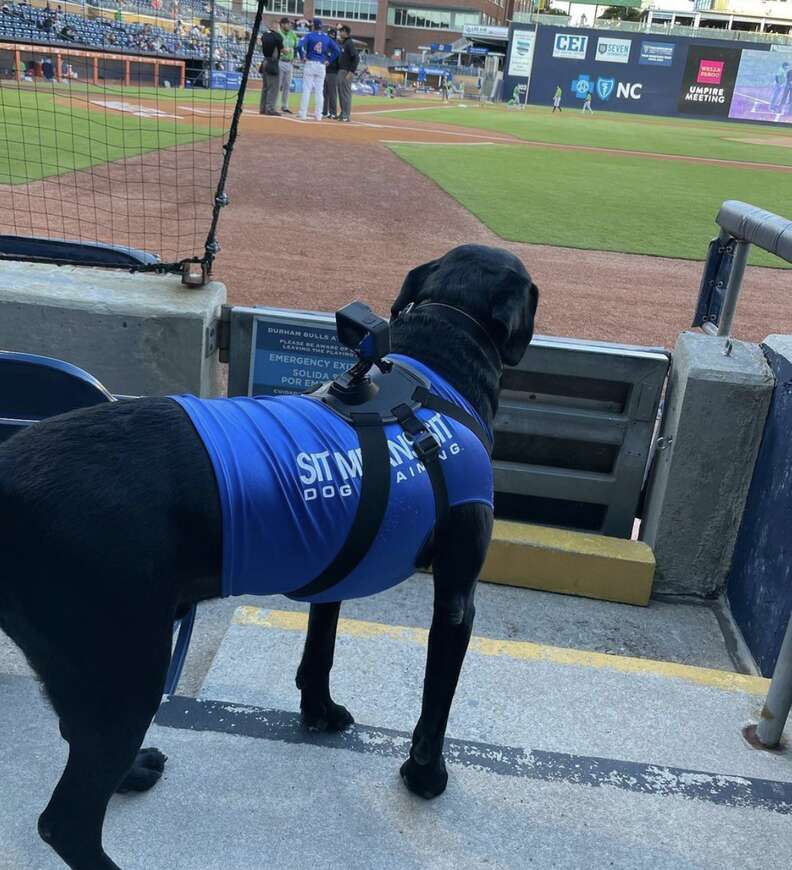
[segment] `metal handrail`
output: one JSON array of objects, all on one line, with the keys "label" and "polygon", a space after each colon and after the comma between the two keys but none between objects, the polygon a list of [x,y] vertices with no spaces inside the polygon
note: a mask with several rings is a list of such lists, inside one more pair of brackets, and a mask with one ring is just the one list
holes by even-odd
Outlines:
[{"label": "metal handrail", "polygon": [[[723,203],[715,220],[721,228],[720,243],[734,245],[734,258],[726,289],[718,331],[718,335],[728,335],[733,319],[747,257],[751,244],[792,264],[792,221],[765,210],[740,201],[729,200]],[[743,732],[755,747],[771,749],[778,746],[792,706],[792,618],[790,618],[775,667],[771,683],[758,725],[750,727]]]},{"label": "metal handrail", "polygon": [[730,333],[750,248],[753,245],[792,264],[792,221],[768,211],[738,200],[728,200],[723,203],[715,220],[721,229],[718,241],[723,248],[733,247],[733,257],[718,324],[704,323],[701,329],[710,334],[727,337]]}]

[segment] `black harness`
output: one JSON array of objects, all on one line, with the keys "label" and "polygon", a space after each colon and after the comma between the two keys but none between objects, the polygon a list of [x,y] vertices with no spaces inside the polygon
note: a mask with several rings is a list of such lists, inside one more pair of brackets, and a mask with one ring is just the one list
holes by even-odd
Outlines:
[{"label": "black harness", "polygon": [[423,375],[401,361],[382,360],[380,369],[360,380],[359,364],[334,381],[323,384],[307,395],[321,402],[354,427],[361,447],[362,482],[360,499],[349,535],[335,558],[319,576],[290,595],[296,598],[313,596],[328,590],[348,576],[366,556],[379,531],[389,502],[391,475],[390,455],[385,432],[385,425],[398,423],[409,438],[416,456],[425,468],[432,486],[435,508],[435,531],[445,520],[449,511],[448,493],[440,457],[441,447],[434,435],[415,413],[424,407],[456,420],[474,433],[490,454],[490,438],[476,419],[453,403],[431,393],[429,383]]}]

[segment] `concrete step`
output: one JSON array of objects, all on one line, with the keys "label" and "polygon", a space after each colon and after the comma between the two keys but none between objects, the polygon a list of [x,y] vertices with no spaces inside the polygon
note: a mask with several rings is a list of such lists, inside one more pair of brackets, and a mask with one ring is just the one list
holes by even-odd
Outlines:
[{"label": "concrete step", "polygon": [[[499,746],[540,748],[548,751],[693,770],[732,776],[792,779],[792,758],[751,750],[741,736],[742,726],[757,718],[769,681],[727,671],[494,638],[473,636],[449,721],[448,734],[462,741],[477,741]],[[360,724],[409,733],[419,717],[428,631],[424,629],[341,618],[331,685],[335,701],[347,706]],[[293,681],[303,644],[307,617],[305,613],[244,607],[237,610],[202,687],[200,698],[280,711],[298,711],[299,696]]]},{"label": "concrete step", "polygon": [[[397,590],[344,607],[358,618],[341,619],[332,685],[336,700],[349,706],[358,723],[343,735],[316,735],[301,729],[294,677],[307,625],[304,610],[238,606],[196,698],[177,696],[164,702],[144,744],[159,746],[169,757],[165,777],[149,794],[115,797],[108,809],[105,846],[123,870],[296,870],[311,867],[321,870],[498,870],[606,868],[660,870],[782,867],[788,862],[792,808],[792,760],[788,754],[759,753],[743,743],[739,729],[758,712],[768,681],[728,671],[503,638],[520,604],[527,611],[518,638],[545,637],[553,619],[580,624],[583,606],[600,617],[585,624],[584,635],[601,647],[616,627],[660,634],[670,654],[702,632],[704,609],[656,604],[643,609],[495,586],[482,589],[479,633],[472,640],[449,725],[446,753],[450,777],[447,793],[429,804],[407,793],[397,776],[418,714],[426,649],[430,583],[418,576]],[[25,676],[0,676],[0,778],[5,784],[0,809],[0,870],[57,870],[62,866],[36,835],[35,822],[63,768],[66,751],[39,685]],[[722,652],[699,650],[691,660],[719,660]],[[385,622],[397,612],[416,623],[404,626]],[[649,638],[645,649],[657,648],[658,640]]]},{"label": "concrete step", "polygon": [[655,559],[650,547],[641,542],[523,523],[498,520],[495,524],[489,552],[481,576],[482,580],[538,590],[571,594],[604,600],[645,606],[650,600],[655,569]]},{"label": "concrete step", "polygon": [[[375,751],[385,738],[369,731],[363,751],[323,745],[153,725],[145,744],[158,746],[170,756],[163,779],[147,794],[114,796],[107,811],[104,845],[123,870],[389,870],[637,870],[722,870],[727,867],[755,870],[788,866],[791,821],[787,814],[750,805],[738,806],[676,795],[664,769],[653,770],[654,786],[643,793],[619,787],[626,779],[609,770],[612,781],[573,782],[568,774],[585,763],[582,759],[530,754],[523,769],[539,775],[515,775],[451,761],[449,787],[443,796],[429,803],[406,792],[397,773],[408,734],[396,735],[398,757]],[[36,823],[67,756],[53,717],[33,680],[20,677],[0,677],[0,772],[4,784],[0,812],[0,870],[63,870],[63,865],[36,835]],[[235,716],[235,707],[225,704],[227,720]]]}]

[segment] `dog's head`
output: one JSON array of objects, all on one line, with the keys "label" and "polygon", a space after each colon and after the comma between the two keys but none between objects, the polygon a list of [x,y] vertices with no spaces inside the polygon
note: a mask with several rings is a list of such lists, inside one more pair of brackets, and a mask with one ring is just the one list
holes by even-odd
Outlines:
[{"label": "dog's head", "polygon": [[416,267],[408,273],[391,311],[392,316],[396,317],[411,303],[415,305],[425,302],[443,303],[459,309],[476,319],[489,333],[498,349],[504,365],[516,365],[520,361],[533,335],[534,321],[538,300],[538,290],[520,259],[504,249],[487,246],[469,244],[458,246],[440,258]]}]

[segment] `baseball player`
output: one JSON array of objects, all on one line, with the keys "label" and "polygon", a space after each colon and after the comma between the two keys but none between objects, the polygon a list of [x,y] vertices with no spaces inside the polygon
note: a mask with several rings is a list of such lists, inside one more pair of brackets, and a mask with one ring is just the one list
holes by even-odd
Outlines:
[{"label": "baseball player", "polygon": [[305,35],[298,43],[297,50],[299,54],[305,61],[303,75],[303,87],[299,114],[298,119],[307,120],[307,116],[311,92],[313,92],[315,97],[314,116],[317,121],[322,121],[323,93],[326,65],[337,58],[339,54],[339,49],[336,43],[326,34],[321,31],[322,23],[319,18],[313,18],[313,31]]}]

